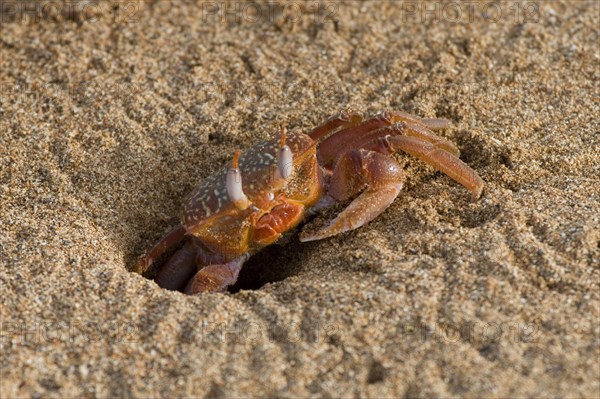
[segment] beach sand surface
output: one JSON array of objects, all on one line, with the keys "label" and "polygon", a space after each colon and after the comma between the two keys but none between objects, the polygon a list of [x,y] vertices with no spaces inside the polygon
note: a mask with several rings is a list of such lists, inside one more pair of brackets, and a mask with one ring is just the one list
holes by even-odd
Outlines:
[{"label": "beach sand surface", "polygon": [[[103,2],[36,3],[4,3],[0,41],[0,380],[0,397],[489,397],[599,397],[600,164],[599,3],[594,1],[461,3],[367,2]],[[486,180],[482,199],[471,203],[468,191],[421,161],[402,154],[394,155],[407,173],[403,191],[383,214],[363,228],[325,240],[301,244],[296,234],[252,258],[231,293],[189,296],[161,289],[152,281],[130,271],[137,258],[177,222],[182,200],[200,181],[230,161],[234,150],[271,138],[281,126],[304,132],[344,108],[367,114],[399,109],[423,117],[449,118],[455,125],[440,134],[458,144],[462,159]],[[341,209],[336,208],[316,218],[321,224]]]}]

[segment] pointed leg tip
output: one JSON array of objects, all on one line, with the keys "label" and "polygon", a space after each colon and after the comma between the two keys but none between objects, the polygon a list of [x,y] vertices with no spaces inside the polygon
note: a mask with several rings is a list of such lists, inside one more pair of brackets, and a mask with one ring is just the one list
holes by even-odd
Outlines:
[{"label": "pointed leg tip", "polygon": [[423,118],[420,122],[428,128],[434,130],[442,130],[447,129],[453,126],[453,122],[451,120],[443,118]]},{"label": "pointed leg tip", "polygon": [[299,237],[299,241],[302,242],[307,242],[314,241],[318,239],[314,235],[301,233]]},{"label": "pointed leg tip", "polygon": [[316,230],[318,231],[304,231],[300,233],[299,240],[301,242],[307,242],[316,241],[331,237],[332,236],[336,234]]},{"label": "pointed leg tip", "polygon": [[471,198],[471,203],[474,203],[478,201],[481,197],[483,193],[484,185],[479,186],[476,190],[472,191]]},{"label": "pointed leg tip", "polygon": [[142,259],[138,259],[134,266],[132,267],[131,272],[137,273],[140,274],[144,273],[149,267],[151,265],[151,261],[148,261],[144,258],[140,258]]}]

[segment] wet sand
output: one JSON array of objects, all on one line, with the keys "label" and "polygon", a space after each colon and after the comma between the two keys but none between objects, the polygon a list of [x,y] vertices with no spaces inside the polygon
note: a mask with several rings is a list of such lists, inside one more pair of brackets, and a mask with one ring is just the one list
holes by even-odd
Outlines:
[{"label": "wet sand", "polygon": [[[17,4],[3,4],[0,44],[0,297],[0,397],[496,397],[599,397],[599,295],[600,107],[598,33],[600,6],[595,1],[510,3],[452,3],[374,2],[262,4],[209,2],[187,5],[182,2],[56,3],[27,10]],[[234,150],[269,138],[281,125],[305,132],[335,112],[348,108],[367,114],[390,109],[453,120],[455,126],[441,134],[459,146],[462,158],[487,182],[482,199],[471,204],[467,190],[420,161],[398,153],[396,157],[406,170],[405,188],[396,201],[377,219],[356,231],[318,242],[301,244],[294,235],[283,245],[270,247],[250,261],[232,293],[189,296],[160,289],[154,282],[128,271],[139,256],[176,222],[181,200],[199,182],[230,159]]]}]

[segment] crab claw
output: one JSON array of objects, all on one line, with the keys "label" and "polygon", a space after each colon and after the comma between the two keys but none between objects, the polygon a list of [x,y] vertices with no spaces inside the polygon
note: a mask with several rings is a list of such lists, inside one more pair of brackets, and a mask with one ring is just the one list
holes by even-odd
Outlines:
[{"label": "crab claw", "polygon": [[239,168],[239,164],[240,150],[236,150],[232,161],[232,165],[227,174],[226,189],[230,199],[238,209],[243,210],[247,208],[251,203],[243,191],[241,172]]}]

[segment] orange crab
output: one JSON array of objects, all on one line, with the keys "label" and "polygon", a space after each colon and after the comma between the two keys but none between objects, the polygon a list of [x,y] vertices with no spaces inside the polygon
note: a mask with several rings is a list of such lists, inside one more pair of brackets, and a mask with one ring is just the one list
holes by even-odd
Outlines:
[{"label": "orange crab", "polygon": [[220,291],[235,283],[245,260],[262,248],[275,242],[286,232],[296,227],[309,214],[343,201],[353,200],[345,209],[322,228],[303,230],[299,241],[318,240],[357,228],[372,220],[386,209],[398,195],[403,183],[403,168],[389,155],[401,150],[426,162],[467,188],[475,201],[481,194],[484,183],[477,173],[458,158],[460,152],[453,143],[432,132],[451,125],[446,119],[423,119],[401,112],[386,112],[368,119],[352,113],[343,112],[330,118],[307,134],[282,131],[279,137],[257,144],[243,153],[236,151],[230,166],[205,179],[198,188],[186,197],[181,215],[181,222],[156,244],[137,264],[135,270],[141,274],[160,256],[184,240],[184,246],[174,253],[161,268],[155,280],[159,286],[192,294],[209,291]]}]

